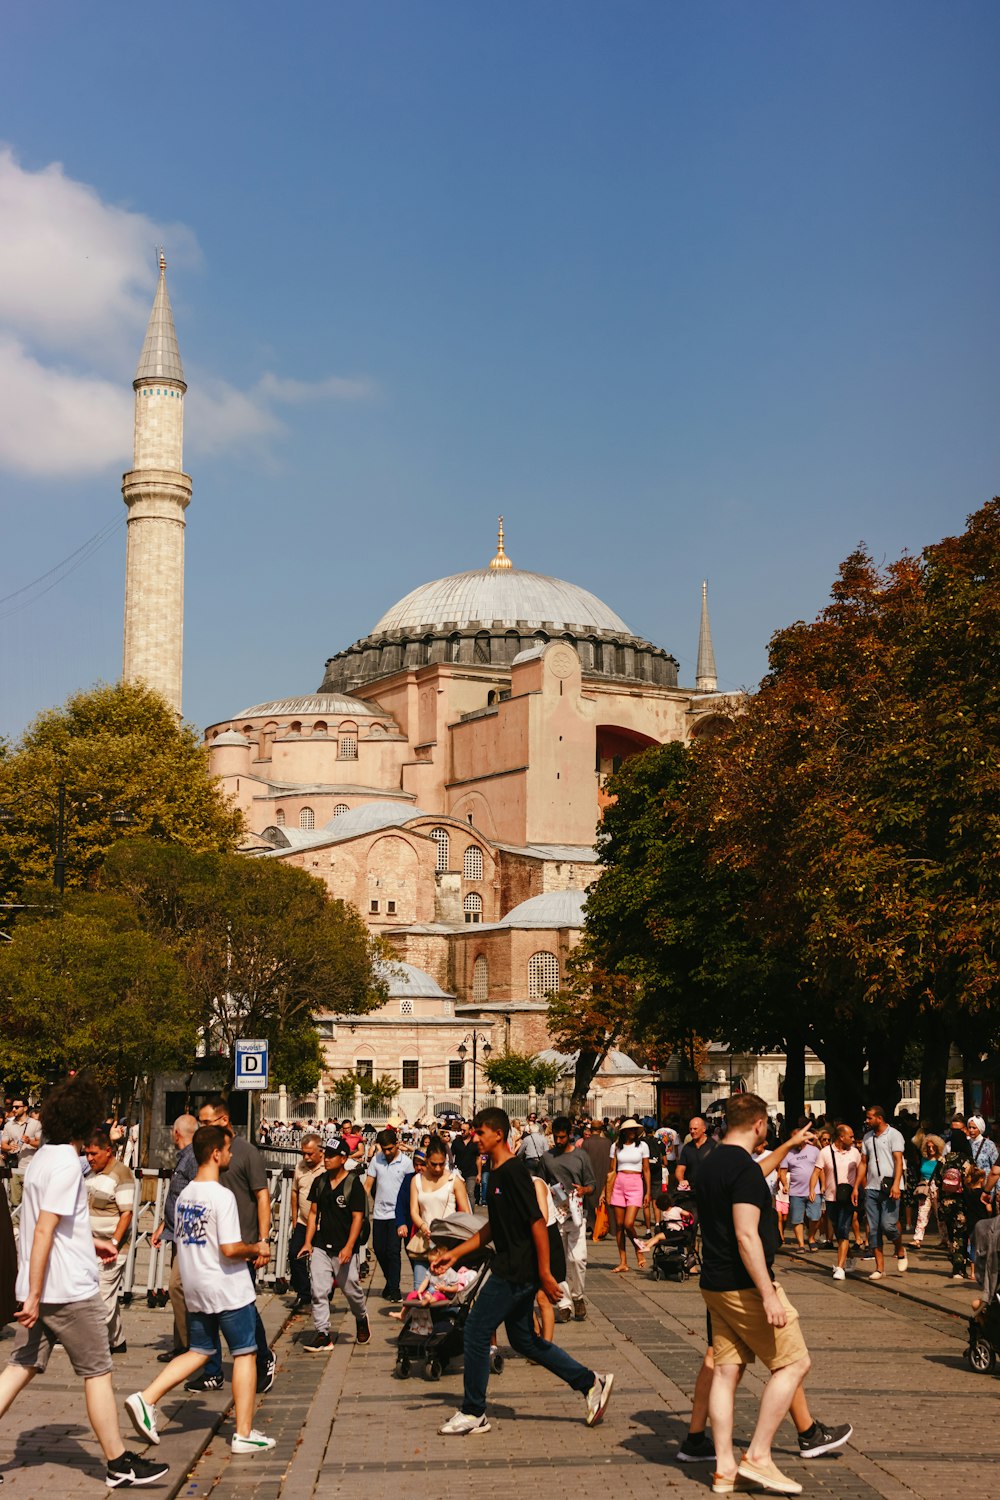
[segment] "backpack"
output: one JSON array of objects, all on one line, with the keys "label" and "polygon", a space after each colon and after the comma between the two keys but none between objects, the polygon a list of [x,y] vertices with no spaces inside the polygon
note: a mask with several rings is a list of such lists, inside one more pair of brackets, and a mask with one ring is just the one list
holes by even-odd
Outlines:
[{"label": "backpack", "polygon": [[963,1190],[964,1182],[961,1167],[954,1163],[944,1168],[941,1179],[940,1190],[943,1195],[948,1196],[960,1195]]}]

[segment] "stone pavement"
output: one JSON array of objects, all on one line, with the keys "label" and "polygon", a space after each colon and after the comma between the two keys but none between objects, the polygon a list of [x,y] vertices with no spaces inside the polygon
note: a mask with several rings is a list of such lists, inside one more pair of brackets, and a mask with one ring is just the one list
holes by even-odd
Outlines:
[{"label": "stone pavement", "polygon": [[[612,1276],[613,1252],[606,1243],[592,1249],[589,1319],[556,1328],[560,1341],[584,1363],[616,1373],[615,1394],[602,1427],[586,1429],[580,1399],[538,1368],[512,1357],[490,1386],[491,1434],[471,1439],[443,1438],[435,1429],[459,1405],[462,1379],[456,1364],[435,1384],[417,1373],[406,1383],[392,1379],[396,1326],[378,1296],[371,1301],[373,1340],[365,1349],[353,1345],[353,1321],[338,1311],[333,1326],[342,1335],[332,1355],[308,1356],[300,1346],[311,1331],[309,1318],[290,1317],[279,1298],[261,1298],[266,1323],[277,1335],[278,1379],[258,1410],[257,1425],[278,1440],[265,1457],[232,1458],[227,1399],[179,1394],[165,1405],[165,1438],[156,1454],[171,1463],[170,1483],[152,1488],[153,1495],[230,1500],[396,1500],[404,1492],[418,1500],[467,1500],[471,1489],[502,1479],[526,1493],[544,1484],[587,1495],[609,1480],[624,1500],[648,1500],[651,1485],[674,1496],[708,1494],[711,1466],[679,1466],[672,1457],[683,1434],[704,1343],[704,1310],[696,1284],[657,1283],[636,1274]],[[781,1429],[776,1457],[803,1482],[806,1495],[838,1500],[936,1500],[943,1490],[990,1490],[982,1467],[1000,1458],[1000,1435],[989,1419],[994,1382],[971,1371],[962,1359],[970,1287],[950,1283],[940,1252],[924,1250],[918,1268],[875,1284],[861,1277],[833,1283],[828,1253],[781,1258],[782,1281],[801,1313],[814,1364],[806,1390],[815,1414],[828,1423],[853,1422],[855,1438],[838,1456],[801,1463],[790,1424]],[[104,1473],[85,1419],[82,1396],[63,1356],[56,1354],[50,1373],[36,1381],[0,1427],[0,1472],[6,1472],[5,1496],[34,1500],[93,1491]],[[116,1363],[118,1392],[125,1395],[144,1381],[154,1352],[169,1337],[169,1315],[133,1305],[126,1314],[130,1353]],[[762,1381],[752,1369],[742,1384],[737,1410],[737,1435],[748,1436]]]}]

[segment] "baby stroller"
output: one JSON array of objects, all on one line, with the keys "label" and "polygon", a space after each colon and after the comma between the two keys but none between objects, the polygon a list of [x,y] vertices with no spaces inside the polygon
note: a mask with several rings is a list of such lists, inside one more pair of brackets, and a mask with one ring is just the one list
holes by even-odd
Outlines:
[{"label": "baby stroller", "polygon": [[665,1241],[653,1248],[651,1276],[655,1280],[674,1280],[681,1282],[689,1278],[698,1265],[698,1259],[695,1248],[696,1228],[692,1226],[675,1230],[665,1230]]},{"label": "baby stroller", "polygon": [[[422,1332],[405,1323],[397,1339],[397,1353],[394,1376],[399,1379],[409,1379],[413,1363],[423,1363],[426,1379],[438,1381],[450,1362],[462,1353],[465,1323],[479,1291],[489,1277],[493,1251],[487,1247],[462,1263],[476,1271],[474,1278],[449,1301],[431,1305],[423,1310],[429,1316],[430,1332],[425,1318]],[[434,1220],[430,1226],[430,1239],[434,1248],[444,1250],[455,1248],[483,1227],[483,1220],[472,1214],[457,1213],[444,1219]],[[498,1352],[491,1357],[491,1373],[502,1373],[504,1359]]]}]

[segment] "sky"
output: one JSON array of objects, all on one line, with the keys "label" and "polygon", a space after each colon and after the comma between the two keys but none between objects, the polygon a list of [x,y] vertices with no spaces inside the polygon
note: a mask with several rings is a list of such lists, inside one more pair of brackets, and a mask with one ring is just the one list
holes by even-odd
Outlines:
[{"label": "sky", "polygon": [[161,242],[187,381],[185,465],[195,485],[187,525],[184,714],[200,728],[264,699],[316,690],[327,658],[368,632],[387,607],[424,581],[487,564],[501,512],[514,565],[581,583],[679,661],[681,684],[693,685],[702,578],[707,580],[721,689],[752,688],[765,670],[771,633],[822,609],[840,561],[860,543],[885,562],[962,529],[966,516],[1000,489],[1000,426],[997,421],[1000,9],[993,0],[746,4],[744,0],[510,0],[496,6],[426,1],[137,5],[48,2],[5,11],[0,86],[0,735],[16,737],[36,713],[121,670],[125,529],[120,476],[131,465],[132,377],[155,287]]}]

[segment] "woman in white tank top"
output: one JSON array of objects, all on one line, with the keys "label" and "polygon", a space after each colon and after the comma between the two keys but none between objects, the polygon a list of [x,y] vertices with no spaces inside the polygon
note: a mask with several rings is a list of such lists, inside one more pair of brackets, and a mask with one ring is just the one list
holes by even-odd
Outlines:
[{"label": "woman in white tank top", "polygon": [[430,1138],[423,1167],[412,1175],[410,1190],[410,1215],[413,1226],[413,1233],[406,1247],[413,1268],[414,1288],[418,1289],[429,1277],[430,1225],[435,1220],[459,1212],[471,1212],[464,1181],[460,1173],[447,1169],[447,1148],[439,1137]]}]

